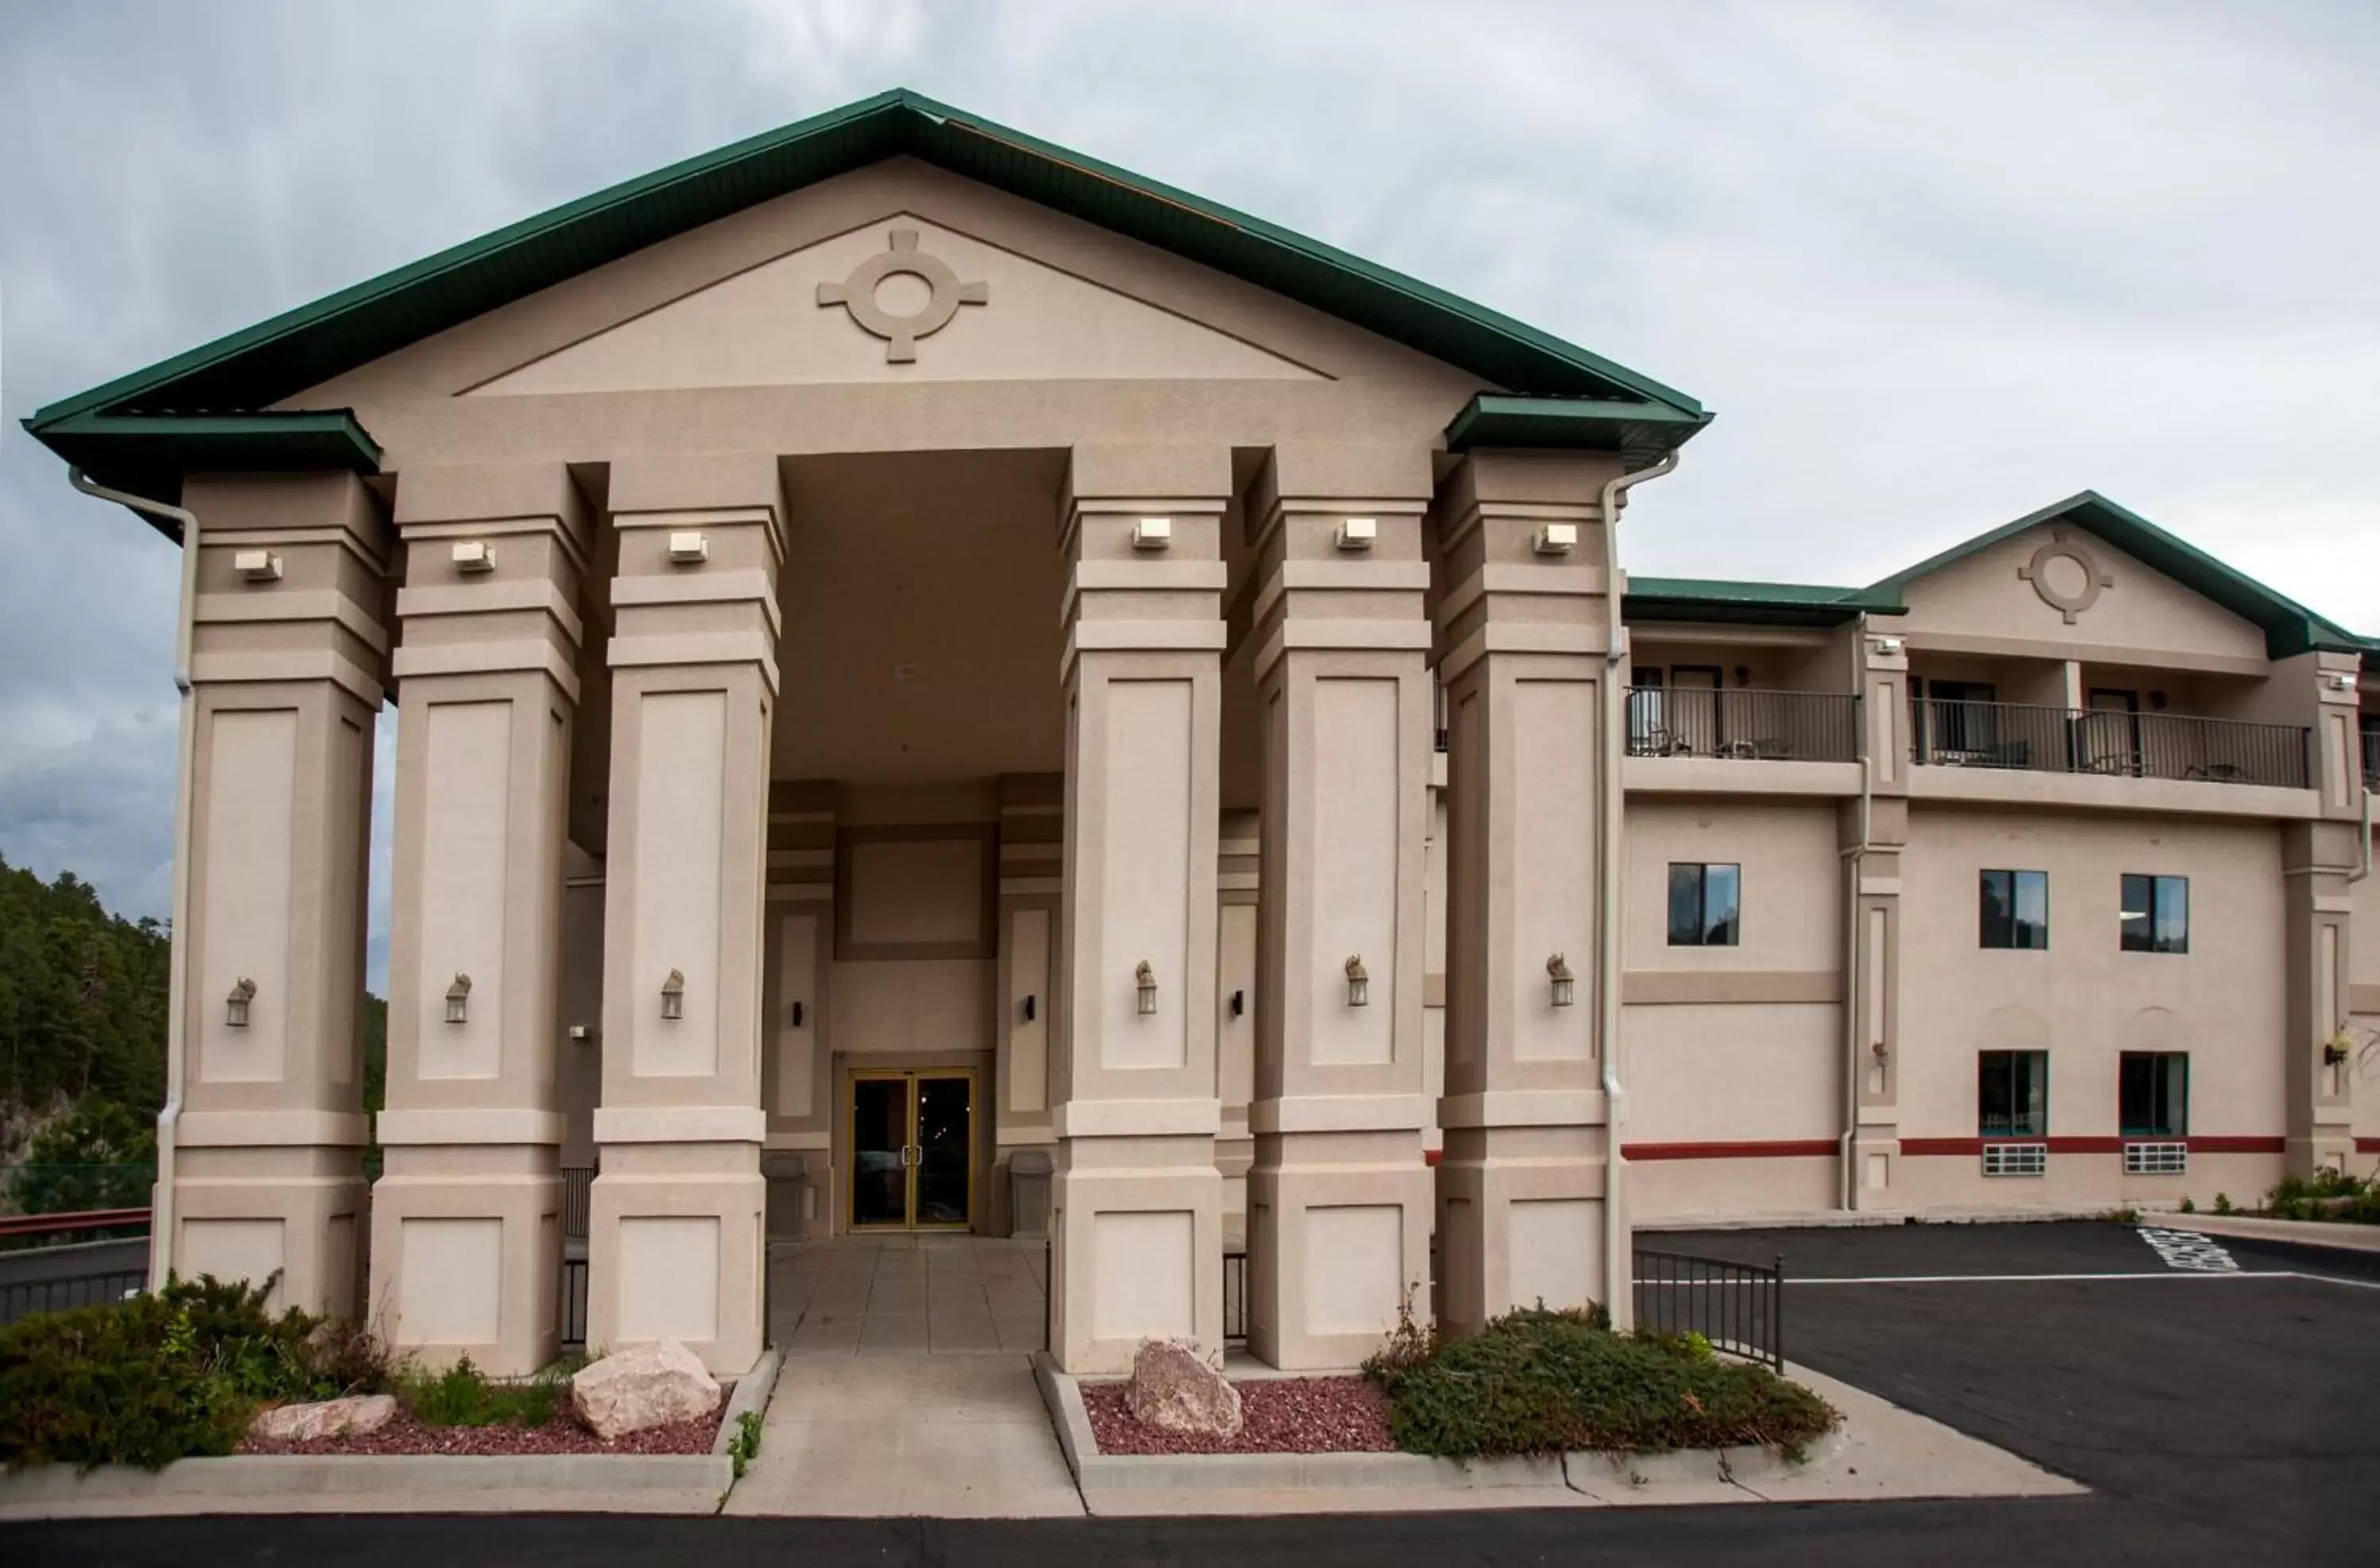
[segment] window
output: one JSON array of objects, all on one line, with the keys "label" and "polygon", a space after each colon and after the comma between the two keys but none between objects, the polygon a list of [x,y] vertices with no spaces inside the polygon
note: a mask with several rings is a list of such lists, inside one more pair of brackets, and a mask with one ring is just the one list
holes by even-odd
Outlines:
[{"label": "window", "polygon": [[1674,863],[1670,865],[1669,943],[1674,946],[1735,946],[1739,936],[1740,866],[1731,864]]},{"label": "window", "polygon": [[1980,946],[1988,949],[2044,950],[2048,946],[2046,872],[2029,870],[1985,869],[1980,873]]},{"label": "window", "polygon": [[2123,951],[2187,954],[2189,928],[2188,878],[2126,874],[2121,879],[2120,946]]},{"label": "window", "polygon": [[2126,1136],[2181,1137],[2187,1135],[2188,1057],[2186,1052],[2125,1052],[2119,1055],[2119,1131]]},{"label": "window", "polygon": [[1979,1053],[1978,1083],[1979,1135],[1985,1137],[2046,1136],[2047,1051],[1985,1051]]}]

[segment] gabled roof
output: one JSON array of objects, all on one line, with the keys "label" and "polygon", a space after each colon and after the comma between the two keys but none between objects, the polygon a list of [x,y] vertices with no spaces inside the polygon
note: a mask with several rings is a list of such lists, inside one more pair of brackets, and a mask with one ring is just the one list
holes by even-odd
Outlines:
[{"label": "gabled roof", "polygon": [[1504,315],[1288,230],[916,94],[897,89],[688,160],[529,218],[37,410],[25,427],[72,461],[69,439],[79,432],[84,461],[121,455],[133,432],[102,432],[74,422],[97,417],[249,413],[440,331],[747,207],[903,153],[1196,261],[1350,322],[1530,398],[1579,400],[1632,424],[1631,439],[1675,446],[1708,418],[1694,398]]},{"label": "gabled roof", "polygon": [[1623,599],[1623,614],[1633,621],[1688,621],[1777,626],[1837,626],[1866,614],[1893,615],[1906,613],[1897,590],[1883,588],[1861,589],[1831,586],[1642,577],[1629,576]]},{"label": "gabled roof", "polygon": [[2269,657],[2288,658],[2313,650],[2361,652],[2374,646],[2368,639],[2349,631],[2095,492],[2085,491],[1975,537],[1876,583],[1870,591],[1888,591],[1898,597],[1909,583],[2044,523],[2060,521],[2079,527],[2265,631]]}]

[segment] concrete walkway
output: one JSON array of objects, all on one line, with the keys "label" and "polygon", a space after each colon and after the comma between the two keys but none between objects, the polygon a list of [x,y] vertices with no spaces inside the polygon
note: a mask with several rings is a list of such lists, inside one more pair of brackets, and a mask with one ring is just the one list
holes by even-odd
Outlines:
[{"label": "concrete walkway", "polygon": [[912,1353],[788,1355],[767,1416],[760,1453],[729,1495],[729,1514],[870,1516],[916,1515],[958,1518],[1080,1516],[1085,1511],[1025,1355],[936,1355]]},{"label": "concrete walkway", "polygon": [[770,1267],[771,1341],[795,1357],[822,1355],[1003,1353],[1021,1357],[1046,1346],[1046,1243],[958,1234],[885,1234],[771,1245]]}]

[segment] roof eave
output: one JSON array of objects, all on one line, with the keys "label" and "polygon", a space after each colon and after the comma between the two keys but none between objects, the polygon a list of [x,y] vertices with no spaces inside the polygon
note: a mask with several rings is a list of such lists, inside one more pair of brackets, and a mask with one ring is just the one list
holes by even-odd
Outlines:
[{"label": "roof eave", "polygon": [[1443,438],[1450,452],[1463,453],[1484,447],[1585,450],[1621,453],[1631,468],[1649,465],[1674,451],[1710,423],[1716,416],[1698,407],[1691,412],[1651,402],[1610,399],[1556,398],[1485,394],[1475,395],[1446,428]]},{"label": "roof eave", "polygon": [[[174,500],[188,474],[205,472],[278,472],[336,469],[369,475],[380,471],[382,449],[348,409],[214,415],[77,414],[38,426],[33,419],[22,421],[28,432],[72,467],[101,485],[156,499]],[[142,517],[172,539],[176,530],[144,513]]]}]

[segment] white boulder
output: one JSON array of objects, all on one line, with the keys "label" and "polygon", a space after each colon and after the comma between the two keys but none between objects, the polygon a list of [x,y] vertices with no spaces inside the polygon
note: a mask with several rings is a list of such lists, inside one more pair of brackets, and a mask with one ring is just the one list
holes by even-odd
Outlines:
[{"label": "white boulder", "polygon": [[610,1355],[577,1372],[570,1381],[572,1407],[582,1423],[606,1440],[706,1415],[716,1406],[722,1390],[696,1356],[678,1342],[666,1340]]},{"label": "white boulder", "polygon": [[1125,1397],[1128,1410],[1138,1420],[1172,1431],[1225,1438],[1236,1434],[1242,1427],[1241,1399],[1235,1388],[1225,1379],[1218,1361],[1210,1362],[1192,1341],[1170,1338],[1145,1339],[1136,1350]]},{"label": "white boulder", "polygon": [[329,1401],[284,1404],[262,1411],[251,1421],[251,1434],[265,1440],[300,1442],[335,1437],[370,1434],[382,1428],[394,1416],[397,1404],[393,1395],[348,1396]]}]

